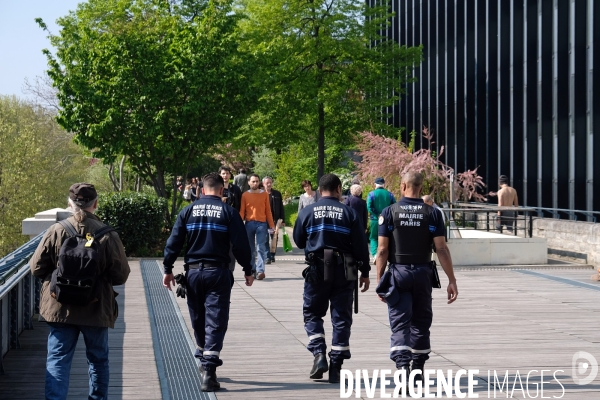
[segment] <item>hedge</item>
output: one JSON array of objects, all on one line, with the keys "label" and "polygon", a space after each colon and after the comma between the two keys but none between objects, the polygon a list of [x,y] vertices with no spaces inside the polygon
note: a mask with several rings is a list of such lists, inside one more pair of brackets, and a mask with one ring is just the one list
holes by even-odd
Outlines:
[{"label": "hedge", "polygon": [[164,245],[164,219],[167,208],[167,200],[150,194],[133,192],[115,192],[111,193],[104,193],[99,195],[99,207],[96,214],[104,223],[116,228],[124,245],[127,256],[133,257],[156,256],[159,247]]}]

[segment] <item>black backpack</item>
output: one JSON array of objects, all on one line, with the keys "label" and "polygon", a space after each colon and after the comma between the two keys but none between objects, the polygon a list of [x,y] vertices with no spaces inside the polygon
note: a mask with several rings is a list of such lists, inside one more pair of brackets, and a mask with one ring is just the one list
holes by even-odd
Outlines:
[{"label": "black backpack", "polygon": [[105,226],[90,234],[86,234],[87,238],[77,232],[71,223],[65,220],[57,222],[63,226],[69,237],[62,243],[59,253],[58,267],[52,273],[50,285],[50,293],[57,301],[63,304],[85,306],[98,299],[98,282],[100,275],[100,268],[103,262],[104,255],[99,250],[98,238],[115,229],[109,226]]}]

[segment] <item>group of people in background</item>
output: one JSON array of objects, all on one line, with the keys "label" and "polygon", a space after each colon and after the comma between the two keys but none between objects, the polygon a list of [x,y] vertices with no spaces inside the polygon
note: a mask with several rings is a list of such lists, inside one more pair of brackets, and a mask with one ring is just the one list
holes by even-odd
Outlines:
[{"label": "group of people in background", "polygon": [[[266,176],[262,178],[255,174],[249,174],[245,168],[241,168],[234,177],[230,168],[226,166],[221,166],[218,171],[224,182],[223,202],[227,203],[238,211],[245,222],[249,240],[253,249],[253,259],[255,263],[253,267],[253,273],[259,281],[265,278],[265,265],[275,262],[275,246],[269,244],[273,240],[275,229],[285,227],[285,214],[282,194],[273,188],[273,178]],[[377,252],[378,240],[378,220],[383,209],[397,202],[392,192],[386,190],[384,177],[377,177],[374,182],[375,189],[367,194],[367,198],[363,200],[363,189],[358,178],[353,179],[351,186],[343,200],[344,204],[354,209],[361,220],[368,239],[370,255],[374,258]],[[202,181],[196,177],[187,180],[186,185],[182,187],[180,183],[182,179],[178,177],[178,188],[185,200],[192,202],[199,198],[202,192]],[[318,189],[313,188],[311,181],[303,180],[300,185],[305,192],[298,199],[298,212],[308,206],[317,202],[321,196]],[[425,203],[439,208],[430,195],[424,195],[423,199]]]},{"label": "group of people in background", "polygon": [[[275,261],[276,246],[271,246],[269,241],[274,240],[275,230],[285,226],[285,214],[282,194],[273,188],[273,178],[266,176],[261,179],[257,174],[248,174],[244,168],[240,169],[238,174],[234,178],[230,167],[222,166],[217,171],[223,180],[224,186],[221,200],[238,211],[245,224],[248,239],[251,246],[253,264],[252,273],[256,279],[262,280],[266,277],[265,266]],[[190,178],[182,189],[180,185],[181,177],[178,177],[178,188],[186,201],[193,202],[202,195],[202,184],[199,178]]]}]

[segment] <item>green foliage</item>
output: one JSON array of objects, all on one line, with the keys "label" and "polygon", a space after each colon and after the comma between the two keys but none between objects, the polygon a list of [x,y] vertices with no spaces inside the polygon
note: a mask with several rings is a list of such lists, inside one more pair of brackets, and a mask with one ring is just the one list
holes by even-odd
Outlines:
[{"label": "green foliage", "polygon": [[254,153],[252,158],[254,166],[252,171],[257,174],[262,178],[266,176],[275,177],[277,167],[276,162],[277,156],[276,152],[263,145]]},{"label": "green foliage", "polygon": [[127,255],[136,257],[155,256],[158,248],[165,244],[160,241],[164,236],[164,229],[165,213],[167,209],[167,199],[151,194],[132,192],[115,192],[99,194],[99,207],[97,211],[98,217],[105,223],[116,228],[125,247]]},{"label": "green foliage", "polygon": [[[254,108],[254,95],[249,78],[252,72],[252,58],[238,50],[237,24],[240,18],[225,0],[191,0],[180,2],[145,0],[91,0],[79,4],[77,10],[58,20],[60,34],[49,36],[56,55],[45,49],[49,64],[48,73],[57,89],[60,106],[58,121],[66,129],[76,133],[76,140],[90,150],[93,156],[110,163],[125,155],[134,172],[153,185],[158,196],[168,196],[170,182],[165,182],[167,173],[183,175],[213,144],[233,136],[233,132]],[[44,22],[38,19],[39,25],[45,29]]]},{"label": "green foliage", "polygon": [[416,134],[415,130],[412,130],[410,133],[410,140],[407,148],[409,153],[414,153],[415,148]]},{"label": "green foliage", "polygon": [[291,227],[293,227],[297,218],[298,212],[298,202],[299,201],[295,200],[284,205],[285,219],[284,223],[285,221],[286,226]]},{"label": "green foliage", "polygon": [[258,56],[260,73],[255,86],[260,96],[260,108],[239,132],[250,144],[267,144],[272,148],[285,150],[288,143],[311,143],[313,147],[314,161],[311,167],[318,170],[311,174],[316,178],[326,172],[327,156],[325,149],[334,142],[346,148],[352,144],[356,132],[371,128],[383,133],[397,133],[397,129],[387,125],[387,116],[382,110],[396,103],[412,69],[421,59],[421,48],[400,47],[394,40],[383,37],[379,33],[386,30],[392,15],[390,2],[382,2],[372,7],[361,1],[349,0],[330,1],[326,0],[302,1],[278,0],[241,0],[241,6],[249,18],[240,22],[250,51]]},{"label": "green foliage", "polygon": [[[317,172],[314,167],[317,162],[317,154],[313,143],[307,141],[292,145],[280,153],[277,159],[277,167],[275,173],[276,177],[274,187],[278,190],[282,192],[284,198],[300,195],[304,192],[301,186],[301,182],[306,179],[312,182],[314,190],[318,187]],[[331,171],[345,174],[349,173],[351,166],[341,167],[342,164],[347,163],[348,159],[348,155],[343,146],[333,142],[333,137],[331,141],[327,141],[328,145],[325,154],[325,172]]]},{"label": "green foliage", "polygon": [[0,96],[0,258],[26,242],[28,238],[22,235],[22,220],[48,209],[67,206],[68,189],[72,183],[83,181],[90,161],[84,155],[84,150],[72,142],[72,135],[60,128],[54,119],[54,115],[43,109],[12,97]]}]

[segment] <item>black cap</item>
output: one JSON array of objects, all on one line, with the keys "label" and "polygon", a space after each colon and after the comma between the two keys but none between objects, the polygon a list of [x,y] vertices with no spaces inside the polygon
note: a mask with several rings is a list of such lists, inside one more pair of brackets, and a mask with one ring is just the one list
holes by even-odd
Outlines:
[{"label": "black cap", "polygon": [[85,204],[97,198],[97,193],[95,189],[94,185],[87,183],[81,182],[83,183],[76,183],[71,186],[69,190],[69,198],[79,205]]},{"label": "black cap", "polygon": [[385,181],[383,177],[380,177],[376,178],[374,183],[377,184],[381,185],[385,184]]}]

